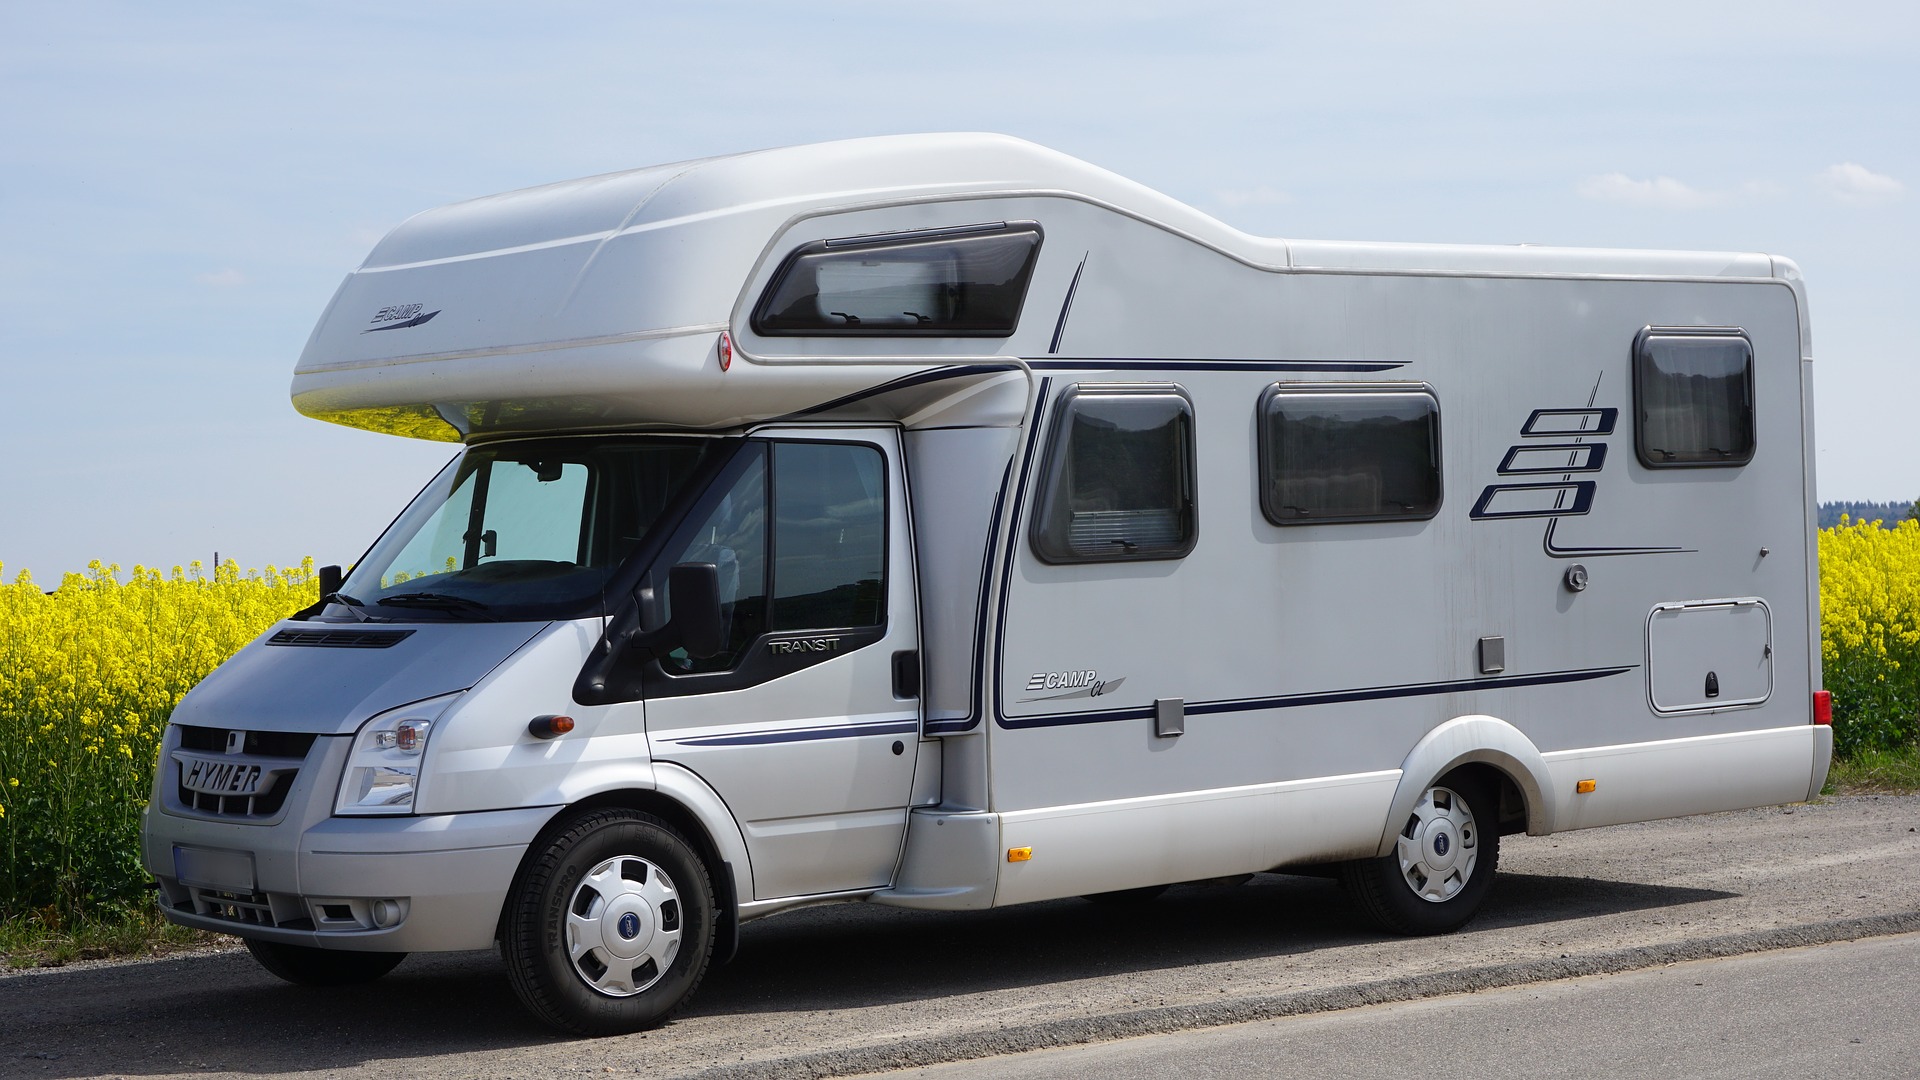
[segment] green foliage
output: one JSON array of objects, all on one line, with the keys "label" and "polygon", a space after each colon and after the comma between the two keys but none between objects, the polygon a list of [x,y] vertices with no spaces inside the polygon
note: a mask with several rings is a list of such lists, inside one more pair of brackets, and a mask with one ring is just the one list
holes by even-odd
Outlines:
[{"label": "green foliage", "polygon": [[206,577],[198,565],[166,575],[136,566],[130,581],[121,582],[118,567],[93,563],[88,574],[68,574],[55,592],[45,592],[26,575],[0,587],[0,920],[31,916],[50,926],[125,918],[151,907],[149,880],[139,860],[139,830],[167,717],[192,686],[264,629],[314,600],[318,592],[311,565],[244,575],[231,560]]},{"label": "green foliage", "polygon": [[1833,693],[1835,752],[1844,759],[1869,751],[1911,749],[1920,737],[1920,521],[1907,520],[1890,529],[1863,520],[1819,532],[1822,660],[1824,686]]},{"label": "green foliage", "polygon": [[1822,794],[1912,793],[1920,790],[1920,748],[1907,747],[1897,750],[1867,750],[1859,752],[1849,759],[1835,759]]}]

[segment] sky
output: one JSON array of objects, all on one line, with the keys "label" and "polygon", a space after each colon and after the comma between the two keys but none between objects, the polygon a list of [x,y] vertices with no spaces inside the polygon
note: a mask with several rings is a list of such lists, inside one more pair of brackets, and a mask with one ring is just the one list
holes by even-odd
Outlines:
[{"label": "sky", "polygon": [[1903,256],[1920,245],[1920,5],[1886,3],[1405,3],[1025,2],[601,3],[12,3],[0,4],[0,567],[50,585],[96,559],[131,569],[235,558],[243,567],[354,561],[452,449],[330,425],[297,415],[287,393],[294,361],[331,293],[388,229],[424,208],[535,184],[702,156],[838,138],[922,131],[996,130],[1048,145],[1159,189],[1251,233],[1292,238],[1766,251],[1795,259],[1808,280],[1814,345],[1818,484],[1823,501],[1920,498],[1912,276]]}]

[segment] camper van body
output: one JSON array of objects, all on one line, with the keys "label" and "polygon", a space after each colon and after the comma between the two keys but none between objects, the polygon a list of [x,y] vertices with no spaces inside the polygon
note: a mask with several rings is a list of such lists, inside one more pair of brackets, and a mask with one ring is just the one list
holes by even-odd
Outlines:
[{"label": "camper van body", "polygon": [[[268,631],[194,689],[172,715],[146,820],[144,855],[171,920],[243,936],[289,977],[339,982],[385,969],[317,966],[313,957],[508,946],[517,989],[546,1019],[580,1032],[624,1030],[665,1016],[747,919],[829,899],[963,910],[1283,869],[1340,867],[1375,912],[1403,931],[1458,926],[1485,890],[1502,832],[1532,834],[1804,800],[1823,785],[1831,737],[1819,720],[1809,346],[1804,292],[1792,263],[1765,255],[1303,242],[1254,238],[1123,178],[1014,139],[955,134],[859,140],[682,163],[531,189],[426,212],[397,228],[341,286],[298,361],[292,398],[308,416],[466,446],[324,603]],[[704,570],[724,610],[719,657],[702,660],[669,601],[669,566]],[[666,835],[686,857],[623,851]]]}]

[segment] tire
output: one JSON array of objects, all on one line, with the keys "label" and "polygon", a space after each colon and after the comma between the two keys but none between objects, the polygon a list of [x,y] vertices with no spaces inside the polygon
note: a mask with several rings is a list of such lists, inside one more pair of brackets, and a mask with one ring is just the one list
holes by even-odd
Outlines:
[{"label": "tire", "polygon": [[349,952],[250,939],[245,940],[246,947],[258,963],[270,973],[288,982],[300,985],[322,987],[357,985],[378,979],[388,973],[407,956],[405,952]]},{"label": "tire", "polygon": [[1085,895],[1081,898],[1097,905],[1112,907],[1130,907],[1149,903],[1164,894],[1171,886],[1163,884]]},{"label": "tire", "polygon": [[562,823],[529,858],[507,903],[501,947],[513,988],[525,1006],[545,1023],[569,1033],[592,1036],[625,1034],[662,1024],[693,994],[708,968],[715,940],[716,908],[709,871],[690,845],[663,820],[630,809],[606,809],[584,813]]},{"label": "tire", "polygon": [[1499,843],[1497,804],[1493,789],[1470,773],[1454,772],[1439,780],[1422,795],[1400,832],[1394,851],[1382,857],[1351,862],[1342,867],[1341,882],[1373,920],[1391,932],[1407,935],[1443,934],[1457,930],[1474,916],[1490,888],[1498,865]]}]

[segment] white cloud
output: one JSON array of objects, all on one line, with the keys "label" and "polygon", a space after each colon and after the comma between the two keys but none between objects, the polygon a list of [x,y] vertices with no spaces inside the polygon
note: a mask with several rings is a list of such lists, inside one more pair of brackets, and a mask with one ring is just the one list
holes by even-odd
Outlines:
[{"label": "white cloud", "polygon": [[1581,196],[1598,201],[1620,203],[1637,206],[1673,209],[1692,209],[1713,205],[1724,200],[1722,193],[1699,190],[1670,177],[1661,176],[1646,180],[1636,180],[1622,173],[1616,172],[1590,178],[1579,185],[1577,191]]},{"label": "white cloud", "polygon": [[1870,205],[1888,202],[1900,198],[1905,192],[1904,184],[1892,177],[1876,173],[1858,164],[1849,162],[1832,165],[1817,176],[1817,182],[1832,197],[1841,202],[1856,205]]},{"label": "white cloud", "polygon": [[196,275],[194,280],[200,284],[223,288],[237,287],[245,284],[249,281],[246,276],[236,269],[227,268],[216,272],[206,273]]},{"label": "white cloud", "polygon": [[1292,196],[1283,191],[1265,186],[1252,188],[1219,190],[1212,193],[1214,201],[1226,207],[1237,208],[1252,206],[1266,206],[1287,204],[1293,201]]}]

